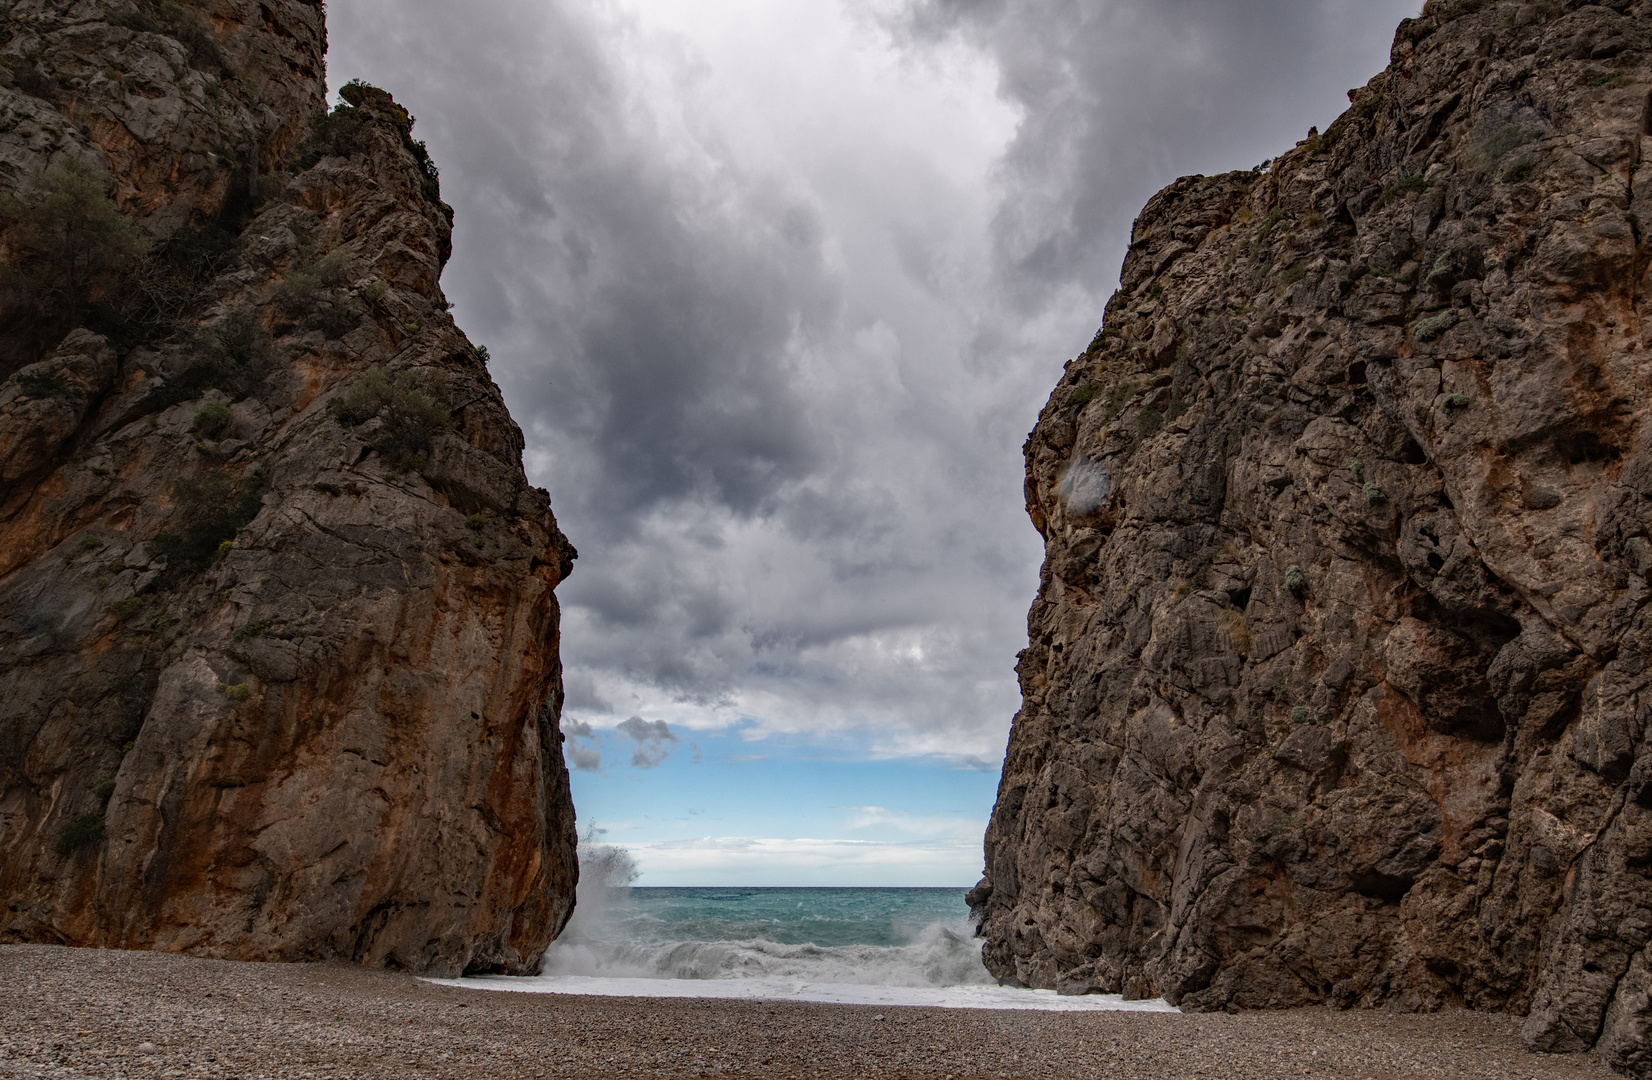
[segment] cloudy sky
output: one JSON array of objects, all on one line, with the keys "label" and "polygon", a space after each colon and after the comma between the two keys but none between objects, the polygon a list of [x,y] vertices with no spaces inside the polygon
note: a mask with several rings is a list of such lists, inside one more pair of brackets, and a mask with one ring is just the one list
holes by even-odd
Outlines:
[{"label": "cloudy sky", "polygon": [[646,884],[972,884],[1017,690],[1013,672],[1042,549],[1023,512],[1021,444],[1064,364],[1090,340],[1117,278],[1131,219],[1153,192],[1179,175],[1251,167],[1329,123],[1385,61],[1395,26],[1419,0],[507,0],[337,0],[329,6],[332,85],[358,77],[390,89],[417,117],[457,213],[455,253],[443,281],[461,327],[492,351],[494,373],[528,439],[528,466],[581,555],[563,597],[568,747],[581,823],[636,854]]}]

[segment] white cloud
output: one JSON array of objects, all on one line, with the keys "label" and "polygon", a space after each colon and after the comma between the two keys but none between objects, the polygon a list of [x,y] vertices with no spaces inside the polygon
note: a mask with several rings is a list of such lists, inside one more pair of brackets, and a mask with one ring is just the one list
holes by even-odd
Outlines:
[{"label": "white cloud", "polygon": [[641,872],[638,885],[761,886],[782,882],[796,886],[972,886],[979,876],[981,856],[979,838],[966,842],[904,842],[798,838],[707,837],[692,839],[624,844]]}]

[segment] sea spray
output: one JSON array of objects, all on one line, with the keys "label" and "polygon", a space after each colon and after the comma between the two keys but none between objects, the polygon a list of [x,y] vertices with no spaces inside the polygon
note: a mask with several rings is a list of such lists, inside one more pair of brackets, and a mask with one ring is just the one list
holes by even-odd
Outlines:
[{"label": "sea spray", "polygon": [[619,849],[594,847],[583,865],[578,907],[569,928],[546,955],[543,974],[555,976],[708,980],[780,980],[901,987],[941,987],[991,984],[959,889],[634,888],[629,885],[629,862]]}]

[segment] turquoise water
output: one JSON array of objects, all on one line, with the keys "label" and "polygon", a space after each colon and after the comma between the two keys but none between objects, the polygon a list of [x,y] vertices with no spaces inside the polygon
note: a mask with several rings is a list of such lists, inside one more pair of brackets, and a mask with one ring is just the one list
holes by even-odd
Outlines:
[{"label": "turquoise water", "polygon": [[932,924],[967,926],[969,914],[962,889],[920,888],[633,888],[626,902],[611,905],[608,918],[636,937],[670,937],[701,941],[761,938],[785,944],[896,946],[906,944]]},{"label": "turquoise water", "polygon": [[572,924],[547,955],[544,974],[615,978],[800,980],[809,982],[914,987],[981,985],[992,982],[980,961],[980,943],[974,936],[962,888],[631,888],[583,891]]}]

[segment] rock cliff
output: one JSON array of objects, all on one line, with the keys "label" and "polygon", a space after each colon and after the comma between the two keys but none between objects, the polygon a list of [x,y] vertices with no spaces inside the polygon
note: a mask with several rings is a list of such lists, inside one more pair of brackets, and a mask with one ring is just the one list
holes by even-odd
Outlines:
[{"label": "rock cliff", "polygon": [[1615,1068],[1652,1077],[1652,748],[1647,741],[1652,702],[1652,353],[1648,353],[1648,211],[1652,209],[1652,3],[1434,2],[1399,29],[1389,68],[1351,96],[1352,109],[1262,170],[1178,180],[1144,208],[1102,330],[1062,378],[1026,444],[1028,513],[1046,541],[1046,561],[1018,669],[1023,693],[986,842],[986,876],[972,894],[993,973],[1035,986],[1156,996],[1199,1010],[1325,1004],[1430,1009],[1451,1005],[1528,1013],[1524,1036],[1535,1050],[1597,1050]]},{"label": "rock cliff", "polygon": [[0,540],[0,939],[176,950],[241,959],[347,959],[437,973],[530,970],[571,913],[576,869],[572,805],[561,751],[557,587],[575,554],[521,467],[522,438],[477,350],[454,325],[437,281],[450,249],[451,214],[411,117],[381,90],[351,83],[340,108],[325,111],[323,11],[319,0],[0,0]]}]

